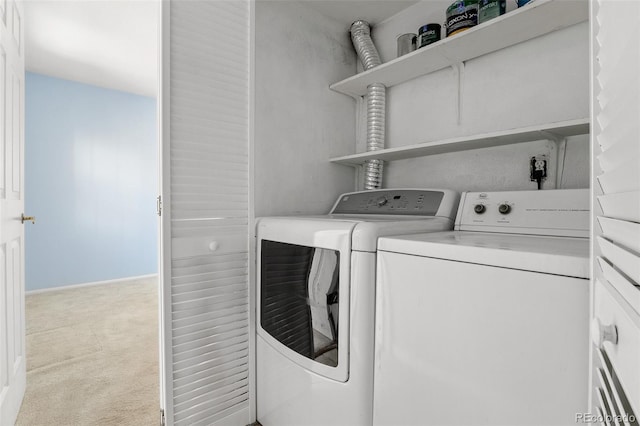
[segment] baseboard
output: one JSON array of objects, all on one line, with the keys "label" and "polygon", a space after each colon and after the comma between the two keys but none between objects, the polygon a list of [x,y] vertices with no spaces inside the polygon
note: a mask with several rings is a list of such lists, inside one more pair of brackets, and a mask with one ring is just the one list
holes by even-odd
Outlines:
[{"label": "baseboard", "polygon": [[108,280],[92,282],[76,284],[40,289],[26,291],[24,295],[30,295],[44,293],[52,291],[68,290],[73,289],[102,285],[123,283],[129,281],[154,278],[154,277],[158,277],[158,274],[149,274],[147,275],[137,276]]}]

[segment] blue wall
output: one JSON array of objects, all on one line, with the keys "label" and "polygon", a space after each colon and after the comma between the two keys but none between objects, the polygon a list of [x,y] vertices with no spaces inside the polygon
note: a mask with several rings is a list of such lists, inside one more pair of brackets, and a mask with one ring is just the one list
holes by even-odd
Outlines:
[{"label": "blue wall", "polygon": [[158,233],[155,199],[158,193],[158,159],[156,99],[31,73],[26,74],[25,160],[25,214],[37,216],[36,225],[26,225],[26,290],[32,290],[157,273]]}]

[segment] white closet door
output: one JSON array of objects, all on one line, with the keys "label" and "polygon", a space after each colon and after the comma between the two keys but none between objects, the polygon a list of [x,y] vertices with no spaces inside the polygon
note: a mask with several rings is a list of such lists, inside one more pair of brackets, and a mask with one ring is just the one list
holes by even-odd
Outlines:
[{"label": "white closet door", "polygon": [[26,383],[25,335],[24,246],[24,226],[21,222],[21,216],[24,212],[24,78],[25,71],[24,58],[23,2],[11,0],[0,0],[0,425],[13,425],[16,419],[22,402]]},{"label": "white closet door", "polygon": [[593,298],[591,396],[592,414],[601,413],[622,424],[637,424],[637,417],[640,413],[640,78],[640,2],[629,0],[597,0],[592,3],[593,69],[593,148],[594,200],[593,209],[596,219],[593,227],[594,261],[594,285]]},{"label": "white closet door", "polygon": [[163,181],[162,239],[163,319],[163,402],[167,424],[192,426],[228,424],[244,426],[250,422],[249,393],[248,251],[249,119],[250,4],[248,0],[223,0],[209,1],[174,0],[163,3],[163,85],[161,99],[163,123],[162,137]]}]

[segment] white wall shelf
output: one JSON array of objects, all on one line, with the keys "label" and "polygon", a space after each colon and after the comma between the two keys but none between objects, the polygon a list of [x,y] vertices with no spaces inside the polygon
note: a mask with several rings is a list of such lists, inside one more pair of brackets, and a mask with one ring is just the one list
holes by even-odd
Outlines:
[{"label": "white wall shelf", "polygon": [[363,165],[367,160],[378,159],[387,161],[404,159],[483,148],[507,145],[545,139],[556,140],[576,135],[589,134],[589,119],[585,118],[527,127],[469,136],[460,137],[411,145],[368,152],[333,158],[329,160],[334,163],[353,166]]},{"label": "white wall shelf", "polygon": [[440,41],[383,64],[375,68],[330,85],[330,89],[354,97],[366,95],[367,86],[373,83],[382,83],[389,87],[463,62],[588,20],[589,16],[589,2],[582,0],[537,0],[532,3],[449,38]]}]

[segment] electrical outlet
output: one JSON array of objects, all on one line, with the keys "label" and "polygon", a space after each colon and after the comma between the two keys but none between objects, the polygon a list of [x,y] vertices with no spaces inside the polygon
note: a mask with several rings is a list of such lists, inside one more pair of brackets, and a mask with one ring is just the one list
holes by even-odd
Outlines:
[{"label": "electrical outlet", "polygon": [[545,155],[540,155],[531,157],[530,162],[530,180],[536,182],[538,186],[538,189],[542,189],[542,182],[546,179],[547,175],[547,159]]}]

